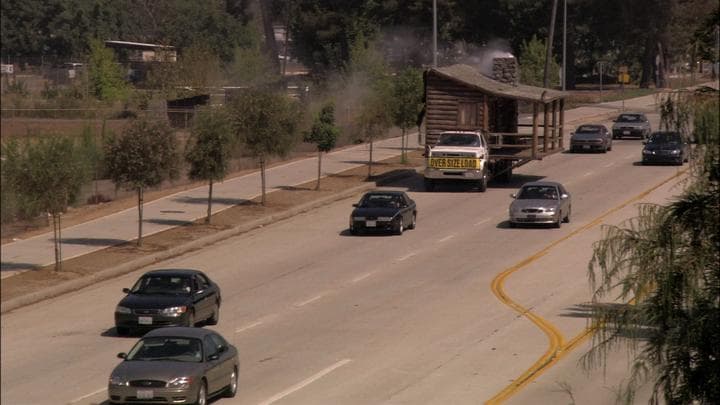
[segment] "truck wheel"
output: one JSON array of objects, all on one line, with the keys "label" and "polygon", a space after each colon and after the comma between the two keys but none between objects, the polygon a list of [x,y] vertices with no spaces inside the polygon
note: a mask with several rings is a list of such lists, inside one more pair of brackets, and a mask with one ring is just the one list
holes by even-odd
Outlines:
[{"label": "truck wheel", "polygon": [[478,184],[478,190],[481,192],[485,192],[487,189],[487,182],[488,184],[487,173],[485,172],[484,171],[481,179]]},{"label": "truck wheel", "polygon": [[428,178],[424,179],[424,186],[425,190],[429,192],[433,192],[435,189],[435,182],[431,179],[426,179]]}]

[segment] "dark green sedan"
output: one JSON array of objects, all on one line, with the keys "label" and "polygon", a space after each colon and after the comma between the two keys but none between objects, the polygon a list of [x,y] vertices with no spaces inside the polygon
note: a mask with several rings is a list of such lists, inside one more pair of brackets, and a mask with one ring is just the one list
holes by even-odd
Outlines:
[{"label": "dark green sedan", "polygon": [[237,391],[239,367],[239,361],[237,349],[216,332],[207,329],[183,327],[168,327],[150,331],[136,343],[129,353],[119,353],[118,357],[124,359],[112,372],[109,378],[108,387],[109,403],[114,404],[137,403],[154,403],[206,405],[210,397],[222,395],[228,397],[234,397]]}]

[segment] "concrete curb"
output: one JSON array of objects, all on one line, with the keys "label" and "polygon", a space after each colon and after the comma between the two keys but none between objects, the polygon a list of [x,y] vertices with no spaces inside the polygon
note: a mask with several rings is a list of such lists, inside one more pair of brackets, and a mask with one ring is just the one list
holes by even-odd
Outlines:
[{"label": "concrete curb", "polygon": [[73,280],[61,283],[52,287],[8,300],[0,304],[0,313],[4,314],[19,308],[33,304],[87,287],[99,282],[123,275],[161,261],[193,251],[243,233],[304,213],[377,187],[382,184],[401,179],[412,175],[412,170],[384,177],[379,177],[373,182],[368,182],[320,199],[306,203],[296,207],[249,222],[240,224],[232,228],[214,233],[175,247],[139,258],[117,266]]}]

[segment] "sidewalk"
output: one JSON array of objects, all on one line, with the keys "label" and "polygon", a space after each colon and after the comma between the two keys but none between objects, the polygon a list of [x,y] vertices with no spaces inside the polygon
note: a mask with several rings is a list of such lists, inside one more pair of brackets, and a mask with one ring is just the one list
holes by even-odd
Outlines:
[{"label": "sidewalk", "polygon": [[[62,230],[62,241],[63,259],[66,260],[132,240],[137,237],[137,208],[133,207],[111,215],[67,228]],[[206,215],[207,185],[152,201],[144,205],[143,237],[202,218]],[[30,238],[2,245],[0,276],[5,278],[29,269],[46,266],[54,263],[54,250],[51,232]],[[260,175],[258,171],[250,174],[225,181],[214,185],[213,213],[219,212],[232,206],[252,199],[260,195]],[[267,169],[266,176],[268,192],[301,184],[315,179],[317,174],[317,158],[307,158]],[[368,144],[363,144],[327,154],[323,159],[323,175],[334,174],[366,164],[368,156]],[[571,131],[573,123],[602,120],[621,112],[622,102],[618,101],[566,110],[565,117],[567,126],[565,136]],[[375,142],[373,155],[375,162],[400,155],[400,137]],[[625,101],[625,110],[652,111],[656,99],[651,95]],[[409,148],[418,148],[417,132],[408,136]]]}]

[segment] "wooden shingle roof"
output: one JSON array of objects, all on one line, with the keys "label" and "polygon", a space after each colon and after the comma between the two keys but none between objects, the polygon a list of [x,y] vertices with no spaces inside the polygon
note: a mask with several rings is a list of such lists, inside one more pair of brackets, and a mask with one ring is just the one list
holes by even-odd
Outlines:
[{"label": "wooden shingle roof", "polygon": [[500,97],[532,102],[537,102],[546,103],[566,97],[567,93],[560,91],[539,87],[519,84],[519,85],[506,84],[489,78],[471,66],[463,64],[457,64],[438,68],[433,68],[429,70],[429,74],[436,74],[440,76],[477,89],[484,92]]}]

